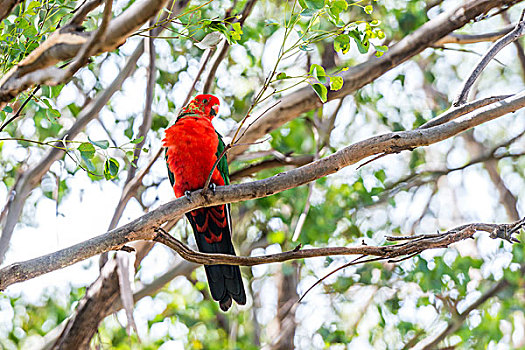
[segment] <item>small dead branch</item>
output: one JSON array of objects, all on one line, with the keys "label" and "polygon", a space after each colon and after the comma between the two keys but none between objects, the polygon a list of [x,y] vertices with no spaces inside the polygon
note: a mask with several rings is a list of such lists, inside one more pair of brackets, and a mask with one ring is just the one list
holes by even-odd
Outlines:
[{"label": "small dead branch", "polygon": [[443,233],[417,235],[413,236],[403,236],[399,237],[391,236],[386,237],[387,241],[398,240],[406,240],[406,242],[383,246],[377,246],[361,245],[353,247],[335,247],[300,249],[295,249],[281,253],[252,257],[202,253],[194,250],[170,235],[161,228],[157,229],[153,240],[163,244],[174,250],[183,258],[188,261],[200,264],[209,265],[222,264],[233,265],[250,266],[323,256],[350,255],[361,255],[361,257],[351,262],[353,264],[367,262],[359,259],[368,256],[373,256],[373,259],[389,260],[418,254],[427,249],[445,248],[454,243],[471,238],[478,231],[483,231],[491,233],[490,237],[506,239],[510,242],[519,242],[511,236],[525,227],[525,218],[510,224],[496,224],[476,223],[463,225]]}]

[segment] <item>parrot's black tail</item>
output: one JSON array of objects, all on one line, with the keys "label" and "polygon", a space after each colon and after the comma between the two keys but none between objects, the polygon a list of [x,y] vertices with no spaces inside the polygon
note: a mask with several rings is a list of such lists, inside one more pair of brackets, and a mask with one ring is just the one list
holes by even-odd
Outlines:
[{"label": "parrot's black tail", "polygon": [[[220,205],[218,206],[198,209],[186,214],[186,215],[192,226],[198,247],[201,252],[210,253],[218,253],[235,255],[234,249],[231,239],[231,229],[229,205]],[[241,275],[239,266],[229,265],[205,265],[205,269],[211,294],[214,300],[218,301],[222,310],[226,311],[232,306],[232,299],[242,306],[246,303],[246,296]]]}]

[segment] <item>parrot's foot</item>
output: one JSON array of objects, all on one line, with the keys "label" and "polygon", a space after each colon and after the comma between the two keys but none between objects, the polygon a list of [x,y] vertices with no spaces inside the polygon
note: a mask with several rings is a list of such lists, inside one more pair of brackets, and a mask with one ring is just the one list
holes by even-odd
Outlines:
[{"label": "parrot's foot", "polygon": [[210,183],[209,185],[209,189],[211,190],[214,195],[215,195],[216,191],[216,184],[214,183]]},{"label": "parrot's foot", "polygon": [[189,191],[185,191],[184,193],[185,197],[189,200],[191,199],[191,192]]}]

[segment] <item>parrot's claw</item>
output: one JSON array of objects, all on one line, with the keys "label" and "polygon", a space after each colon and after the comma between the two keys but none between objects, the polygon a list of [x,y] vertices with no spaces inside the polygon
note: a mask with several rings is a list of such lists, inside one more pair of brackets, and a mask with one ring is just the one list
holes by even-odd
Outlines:
[{"label": "parrot's claw", "polygon": [[191,199],[191,192],[189,191],[185,191],[184,193],[185,197],[189,200]]},{"label": "parrot's claw", "polygon": [[214,183],[210,183],[209,185],[209,189],[211,190],[214,195],[215,195],[216,191],[216,184]]}]

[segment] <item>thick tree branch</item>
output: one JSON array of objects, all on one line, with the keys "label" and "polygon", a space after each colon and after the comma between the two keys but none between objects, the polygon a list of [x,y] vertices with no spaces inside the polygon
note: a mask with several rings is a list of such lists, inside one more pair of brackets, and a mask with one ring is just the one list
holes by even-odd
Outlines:
[{"label": "thick tree branch", "polygon": [[[78,24],[74,22],[56,31],[43,43],[28,56],[4,75],[0,82],[0,109],[20,92],[35,84],[57,84],[63,82],[54,80],[57,74],[62,74],[57,68],[52,66],[58,62],[73,58],[78,55],[84,44],[89,41],[92,36],[96,36],[98,31],[91,33],[82,32]],[[107,28],[104,32],[108,33],[96,45],[96,50],[93,54],[111,51],[123,44],[130,35],[144,24],[158,12],[165,4],[167,0],[142,0],[134,2],[124,13],[109,22]]]},{"label": "thick tree branch", "polygon": [[0,21],[6,18],[11,12],[17,4],[21,3],[21,0],[0,0]]},{"label": "thick tree branch", "polygon": [[444,140],[473,127],[525,106],[525,91],[509,98],[481,108],[458,119],[431,128],[383,134],[353,144],[331,155],[306,165],[266,179],[242,184],[218,187],[213,195],[208,193],[203,195],[201,190],[194,192],[189,199],[185,197],[177,199],[127,224],[84,242],[54,253],[22,263],[16,263],[0,270],[0,290],[13,283],[19,282],[69,265],[97,254],[110,250],[119,249],[126,243],[136,240],[153,240],[157,236],[153,230],[174,217],[200,207],[266,197],[307,183],[336,172],[342,168],[358,162],[376,154],[398,152],[432,144]]},{"label": "thick tree branch", "polygon": [[84,21],[89,13],[102,4],[103,0],[90,0],[86,2],[85,2],[73,11],[75,14],[71,20],[70,19],[69,25],[76,26],[81,26]]}]

